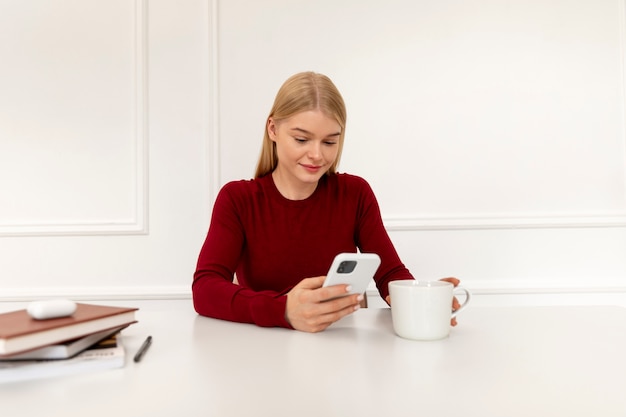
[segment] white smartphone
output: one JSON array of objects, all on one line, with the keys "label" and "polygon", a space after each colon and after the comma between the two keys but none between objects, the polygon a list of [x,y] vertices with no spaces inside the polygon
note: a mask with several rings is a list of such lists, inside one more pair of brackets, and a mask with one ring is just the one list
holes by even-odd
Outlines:
[{"label": "white smartphone", "polygon": [[361,294],[365,292],[379,266],[381,261],[379,255],[372,253],[340,253],[335,258],[330,268],[323,285],[325,287],[340,284],[349,284],[352,288],[349,294]]}]

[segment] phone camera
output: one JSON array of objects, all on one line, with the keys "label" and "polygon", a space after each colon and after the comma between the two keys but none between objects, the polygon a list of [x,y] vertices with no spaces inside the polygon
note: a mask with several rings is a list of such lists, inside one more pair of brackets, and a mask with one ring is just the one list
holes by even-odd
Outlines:
[{"label": "phone camera", "polygon": [[341,274],[348,274],[354,271],[355,268],[357,263],[356,261],[342,261],[338,267],[337,272]]}]

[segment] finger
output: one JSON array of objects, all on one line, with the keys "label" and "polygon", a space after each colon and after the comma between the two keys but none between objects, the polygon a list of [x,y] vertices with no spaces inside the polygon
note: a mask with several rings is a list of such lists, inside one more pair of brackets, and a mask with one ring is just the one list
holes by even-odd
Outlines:
[{"label": "finger", "polygon": [[324,276],[320,276],[318,277],[306,278],[301,280],[294,288],[299,287],[297,288],[308,289],[316,289],[322,287],[324,281],[326,277]]},{"label": "finger", "polygon": [[[344,297],[349,294],[353,287],[345,284],[332,285],[334,286],[322,287],[317,289],[313,291],[313,297],[312,301],[317,302],[323,302],[331,300],[340,297]],[[358,297],[360,295],[354,294],[354,297]]]},{"label": "finger", "polygon": [[385,297],[385,301],[386,301],[388,305],[391,305],[391,300],[390,295],[388,295]]},{"label": "finger", "polygon": [[[453,312],[454,311],[458,310],[461,306],[459,302],[456,297],[453,297],[452,308]],[[451,319],[451,326],[453,326],[453,327],[457,325],[457,321],[456,317],[455,317]]]},{"label": "finger", "polygon": [[306,321],[306,326],[305,330],[309,332],[319,332],[324,330],[332,324],[346,316],[353,313],[360,308],[358,295],[353,295],[318,304],[316,309],[316,313],[308,318]]},{"label": "finger", "polygon": [[455,287],[459,285],[460,281],[459,279],[453,277],[449,277],[447,278],[443,278],[439,280],[452,283]]},{"label": "finger", "polygon": [[461,306],[461,305],[456,297],[453,298],[452,307],[453,311],[454,311],[458,310]]},{"label": "finger", "polygon": [[318,277],[306,278],[300,281],[294,288],[312,290],[320,290],[311,293],[310,301],[315,302],[320,302],[335,298],[344,296],[351,291],[350,285],[340,284],[327,287],[323,287],[323,284],[326,278],[325,276],[320,276]]},{"label": "finger", "polygon": [[342,310],[347,308],[351,308],[360,307],[360,303],[363,299],[363,295],[351,294],[342,296],[338,298],[333,298],[329,300],[322,301],[320,305],[319,315],[327,314]]},{"label": "finger", "polygon": [[351,314],[358,310],[360,306],[358,302],[356,303],[351,303],[346,305],[339,309],[334,309],[327,313],[319,316],[321,323],[326,325],[326,327],[350,314]]}]

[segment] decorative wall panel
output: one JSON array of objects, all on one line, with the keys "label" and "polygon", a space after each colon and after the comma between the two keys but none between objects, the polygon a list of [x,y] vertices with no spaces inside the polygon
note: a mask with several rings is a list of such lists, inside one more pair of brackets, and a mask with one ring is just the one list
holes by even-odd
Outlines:
[{"label": "decorative wall panel", "polygon": [[111,234],[144,233],[147,227],[147,154],[146,6],[143,0],[87,1],[40,1],[7,1],[0,4],[0,25],[2,29],[0,79],[0,191],[0,236],[24,235]]}]

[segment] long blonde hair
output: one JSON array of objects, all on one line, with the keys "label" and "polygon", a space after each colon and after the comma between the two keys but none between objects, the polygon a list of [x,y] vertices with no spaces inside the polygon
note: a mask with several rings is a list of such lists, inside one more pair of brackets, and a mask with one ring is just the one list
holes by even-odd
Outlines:
[{"label": "long blonde hair", "polygon": [[312,72],[303,72],[294,75],[286,80],[277,93],[273,106],[266,122],[261,152],[256,169],[255,178],[259,178],[272,172],[278,164],[278,160],[275,143],[270,139],[267,129],[267,124],[270,118],[277,122],[288,118],[300,112],[312,110],[319,110],[327,116],[335,119],[341,128],[341,134],[338,141],[338,152],[337,157],[326,173],[335,174],[340,159],[344,141],[345,130],[347,115],[344,101],[340,93],[334,84],[327,76]]}]

